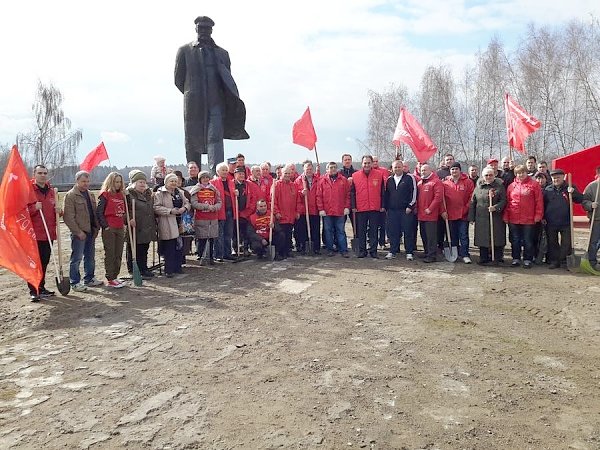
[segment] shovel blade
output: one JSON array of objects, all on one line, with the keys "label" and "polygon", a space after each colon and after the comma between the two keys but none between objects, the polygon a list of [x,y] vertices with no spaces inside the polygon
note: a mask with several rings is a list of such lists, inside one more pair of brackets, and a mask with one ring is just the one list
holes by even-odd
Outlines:
[{"label": "shovel blade", "polygon": [[358,255],[360,251],[359,247],[358,240],[357,238],[352,238],[350,244],[351,242],[351,248],[356,255]]},{"label": "shovel blade", "polygon": [[446,246],[443,251],[445,259],[450,262],[455,262],[458,258],[458,251],[457,247],[452,247]]},{"label": "shovel blade", "polygon": [[308,240],[306,244],[306,254],[310,256],[312,256],[314,255],[314,251],[313,244],[312,240]]},{"label": "shovel blade", "polygon": [[55,279],[57,288],[61,295],[65,296],[69,294],[70,290],[70,283],[69,279],[62,277],[59,279],[57,276]]},{"label": "shovel blade", "polygon": [[271,245],[269,245],[268,248],[268,255],[270,260],[272,261],[275,259],[276,253],[275,246]]},{"label": "shovel blade", "polygon": [[567,268],[569,271],[576,272],[580,271],[581,259],[581,258],[575,255],[567,255],[566,262],[567,260]]}]

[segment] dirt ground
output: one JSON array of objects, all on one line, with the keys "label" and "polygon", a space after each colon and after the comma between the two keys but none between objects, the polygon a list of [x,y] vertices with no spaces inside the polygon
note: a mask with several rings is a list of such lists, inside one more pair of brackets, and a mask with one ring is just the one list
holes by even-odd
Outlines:
[{"label": "dirt ground", "polygon": [[[172,279],[158,277],[142,286],[113,290],[102,287],[45,300],[38,304],[30,303],[23,282],[2,269],[0,275],[0,448],[86,448],[227,449],[315,448],[426,449],[600,449],[600,278],[537,267],[532,270],[484,267],[443,262],[427,265],[420,261],[343,259],[338,257],[299,257],[279,263],[249,261],[204,268],[192,256],[183,276]],[[98,251],[96,274],[103,277],[102,253]],[[581,248],[585,234],[578,232],[578,244]],[[47,287],[53,288],[53,267]]]}]

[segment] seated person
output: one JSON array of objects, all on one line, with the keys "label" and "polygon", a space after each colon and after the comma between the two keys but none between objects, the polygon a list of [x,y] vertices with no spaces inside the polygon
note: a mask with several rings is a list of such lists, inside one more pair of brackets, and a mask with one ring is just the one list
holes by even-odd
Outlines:
[{"label": "seated person", "polygon": [[[269,239],[271,223],[271,212],[268,210],[266,201],[262,199],[257,201],[256,208],[256,212],[250,215],[248,219],[247,230],[247,235],[249,239],[252,250],[256,254],[258,259],[264,259],[267,255],[267,247],[269,244]],[[276,224],[274,224],[272,239],[278,254],[280,254],[284,238],[283,230]]]}]

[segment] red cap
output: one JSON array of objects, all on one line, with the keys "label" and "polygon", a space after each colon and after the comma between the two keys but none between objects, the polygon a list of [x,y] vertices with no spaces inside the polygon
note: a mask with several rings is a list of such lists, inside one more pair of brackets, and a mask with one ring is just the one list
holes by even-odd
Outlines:
[{"label": "red cap", "polygon": [[490,158],[487,162],[487,164],[490,164],[495,162],[496,163],[500,162],[497,159],[493,158],[491,160]]}]

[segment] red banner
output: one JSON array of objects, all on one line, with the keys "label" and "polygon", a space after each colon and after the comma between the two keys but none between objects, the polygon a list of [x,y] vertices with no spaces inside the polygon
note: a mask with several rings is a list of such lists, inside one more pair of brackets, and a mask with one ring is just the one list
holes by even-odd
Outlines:
[{"label": "red banner", "polygon": [[393,139],[393,143],[397,146],[404,143],[410,146],[417,159],[420,163],[424,163],[437,152],[437,148],[424,130],[420,123],[403,107],[401,107],[398,122]]},{"label": "red banner", "polygon": [[89,172],[92,170],[102,162],[109,159],[105,146],[102,141],[98,146],[87,155],[84,160],[80,165],[80,169]]},{"label": "red banner", "polygon": [[507,133],[509,147],[511,147],[522,153],[526,153],[524,142],[529,135],[539,129],[541,125],[540,121],[528,113],[512,99],[508,93],[505,93],[504,101],[505,107],[505,113]]},{"label": "red banner", "polygon": [[311,150],[313,150],[317,141],[316,133],[313,125],[309,107],[306,110],[302,116],[293,126],[292,135],[293,143],[303,146]]},{"label": "red banner", "polygon": [[36,238],[27,205],[36,201],[28,175],[20,155],[16,146],[12,146],[9,161],[0,186],[0,266],[4,267],[11,271],[33,285],[38,286],[42,276],[42,270]]}]

